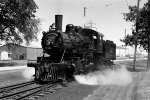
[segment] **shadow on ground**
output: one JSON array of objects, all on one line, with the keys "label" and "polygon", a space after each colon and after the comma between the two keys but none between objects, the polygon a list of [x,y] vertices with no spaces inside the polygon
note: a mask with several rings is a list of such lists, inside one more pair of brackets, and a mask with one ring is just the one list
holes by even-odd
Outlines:
[{"label": "shadow on ground", "polygon": [[141,67],[143,68],[139,67],[135,67],[135,70],[133,70],[133,66],[132,68],[127,68],[128,71],[133,72],[141,72],[148,71],[147,67]]},{"label": "shadow on ground", "polygon": [[12,66],[10,67],[17,66],[21,66],[25,64],[20,64],[13,62],[11,63],[0,63],[0,67],[5,67]]},{"label": "shadow on ground", "polygon": [[27,61],[25,60],[17,60],[3,61],[1,59],[0,63],[0,67],[5,67],[12,66],[10,67],[17,66],[22,66],[27,64]]}]

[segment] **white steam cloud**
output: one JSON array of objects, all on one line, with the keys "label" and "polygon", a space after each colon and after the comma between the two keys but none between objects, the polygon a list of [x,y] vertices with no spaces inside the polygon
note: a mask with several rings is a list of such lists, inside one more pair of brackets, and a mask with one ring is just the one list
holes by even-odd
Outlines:
[{"label": "white steam cloud", "polygon": [[80,84],[95,85],[116,85],[123,86],[128,84],[132,82],[132,78],[131,74],[125,67],[121,67],[121,68],[115,70],[111,70],[111,69],[103,71],[99,71],[87,74],[88,75],[76,75],[74,76],[77,82],[82,83]]},{"label": "white steam cloud", "polygon": [[35,73],[35,68],[33,67],[27,67],[23,70],[22,74],[25,78],[29,79],[33,79],[35,77],[33,76]]}]

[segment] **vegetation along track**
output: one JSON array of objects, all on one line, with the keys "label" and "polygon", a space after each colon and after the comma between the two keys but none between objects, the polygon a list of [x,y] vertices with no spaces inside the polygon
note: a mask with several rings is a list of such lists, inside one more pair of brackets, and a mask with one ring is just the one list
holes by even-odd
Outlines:
[{"label": "vegetation along track", "polygon": [[9,100],[7,99],[12,100],[20,100],[31,97],[34,98],[38,98],[36,97],[43,96],[45,94],[53,92],[57,85],[53,83],[51,83],[43,85],[38,85],[34,83],[36,82],[32,81],[29,81],[31,82],[27,82],[13,85],[5,87],[0,88],[0,100]]}]

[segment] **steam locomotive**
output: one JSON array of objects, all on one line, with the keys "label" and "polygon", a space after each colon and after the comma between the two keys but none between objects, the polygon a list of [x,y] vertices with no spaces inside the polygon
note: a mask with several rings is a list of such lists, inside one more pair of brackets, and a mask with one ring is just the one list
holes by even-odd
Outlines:
[{"label": "steam locomotive", "polygon": [[104,35],[94,30],[90,29],[83,28],[79,26],[75,26],[71,24],[66,25],[66,29],[65,32],[62,32],[62,15],[55,15],[55,27],[54,24],[51,25],[48,32],[43,32],[43,36],[41,42],[41,43],[43,50],[43,55],[42,57],[38,57],[36,63],[27,63],[28,67],[34,67],[35,69],[35,78],[36,82],[55,81],[59,80],[60,79],[64,80],[68,78],[73,77],[74,74],[78,74],[83,73],[85,74],[93,70],[96,70],[99,66],[101,64],[105,62],[111,62],[111,61],[116,59],[116,44],[113,43],[113,41],[107,40],[103,40]]}]

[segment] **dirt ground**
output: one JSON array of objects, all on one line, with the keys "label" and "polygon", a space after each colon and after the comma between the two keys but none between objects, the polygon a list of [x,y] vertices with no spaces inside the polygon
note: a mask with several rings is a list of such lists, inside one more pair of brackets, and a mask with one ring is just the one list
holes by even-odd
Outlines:
[{"label": "dirt ground", "polygon": [[149,75],[150,77],[150,73],[149,71],[147,72],[132,72],[133,77],[133,81],[132,83],[125,86],[121,86],[107,85],[97,86],[83,85],[75,82],[75,83],[65,88],[63,88],[57,91],[54,91],[54,93],[48,95],[40,98],[37,100],[150,100],[150,80]]},{"label": "dirt ground", "polygon": [[108,85],[103,85],[95,86],[79,84],[80,83],[75,82],[72,84],[64,88],[59,89],[58,91],[54,91],[54,93],[52,93],[46,96],[42,97],[41,97],[37,100],[150,100],[150,71],[147,69],[146,64],[146,60],[141,60],[136,62],[136,70],[133,71],[132,66],[132,61],[127,61],[117,62],[116,64],[129,66],[128,67],[128,71],[129,70],[132,76],[132,83],[129,84],[124,86]]},{"label": "dirt ground", "polygon": [[132,73],[133,79],[132,83],[125,86],[111,86],[113,85],[107,86],[102,86],[96,89],[92,94],[88,95],[89,96],[83,99],[86,100],[150,100],[150,80],[149,78],[150,72],[134,72]]}]

